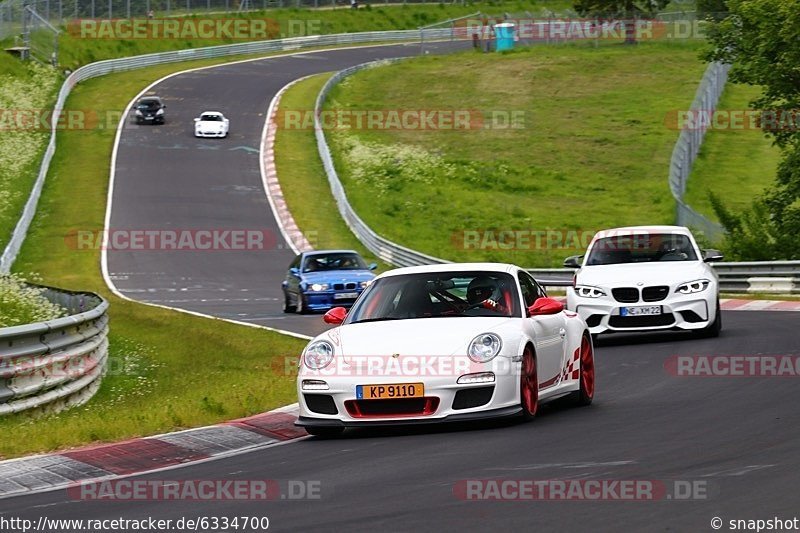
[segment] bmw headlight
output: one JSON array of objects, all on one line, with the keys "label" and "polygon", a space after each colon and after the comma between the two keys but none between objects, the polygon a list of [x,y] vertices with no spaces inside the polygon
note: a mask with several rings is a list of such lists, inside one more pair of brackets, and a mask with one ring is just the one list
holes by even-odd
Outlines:
[{"label": "bmw headlight", "polygon": [[333,360],[334,354],[334,348],[328,341],[317,341],[308,346],[303,357],[304,363],[308,368],[316,370],[324,368]]},{"label": "bmw headlight", "polygon": [[314,283],[315,284],[310,284],[307,286],[308,290],[317,292],[320,291],[328,290],[329,286],[330,285],[326,284]]},{"label": "bmw headlight", "polygon": [[584,285],[576,285],[574,289],[577,296],[587,298],[596,298],[606,296],[606,294],[604,290],[597,287]]},{"label": "bmw headlight", "polygon": [[710,281],[706,279],[701,279],[682,284],[677,287],[675,291],[676,293],[685,294],[689,294],[701,292],[707,289],[710,283]]},{"label": "bmw headlight", "polygon": [[365,289],[367,287],[368,287],[371,282],[371,280],[367,281],[362,281],[358,284],[361,289]]},{"label": "bmw headlight", "polygon": [[502,342],[499,336],[493,333],[484,333],[474,338],[469,345],[468,354],[469,358],[474,361],[480,363],[488,362],[498,355],[502,347]]}]

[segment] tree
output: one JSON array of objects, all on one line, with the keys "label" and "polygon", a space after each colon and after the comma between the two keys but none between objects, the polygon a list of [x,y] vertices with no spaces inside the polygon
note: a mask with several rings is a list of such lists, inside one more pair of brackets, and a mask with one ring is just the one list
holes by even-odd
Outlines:
[{"label": "tree", "polygon": [[696,5],[698,14],[702,19],[711,18],[716,20],[720,20],[725,17],[728,13],[727,0],[697,0]]},{"label": "tree", "polygon": [[[759,200],[739,220],[759,220],[772,226],[770,234],[780,236],[783,258],[800,258],[800,0],[728,0],[730,14],[720,22],[711,25],[709,36],[713,49],[706,54],[706,59],[733,64],[729,78],[734,82],[761,86],[763,91],[760,97],[751,102],[753,108],[762,110],[762,129],[782,151],[782,160],[779,166],[775,182]],[[767,208],[766,214],[760,204]]]},{"label": "tree", "polygon": [[645,17],[653,17],[668,4],[670,0],[575,0],[573,7],[582,16],[596,17],[606,19],[620,19],[624,27],[626,44],[636,44],[636,27],[635,20]]}]

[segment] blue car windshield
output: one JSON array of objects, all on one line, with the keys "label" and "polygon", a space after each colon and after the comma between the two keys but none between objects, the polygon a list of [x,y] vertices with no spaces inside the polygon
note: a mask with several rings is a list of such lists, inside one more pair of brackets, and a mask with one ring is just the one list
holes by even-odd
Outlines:
[{"label": "blue car windshield", "polygon": [[329,254],[316,254],[307,256],[304,261],[303,272],[310,272],[340,270],[367,270],[368,268],[364,261],[358,254],[352,253],[333,253]]}]

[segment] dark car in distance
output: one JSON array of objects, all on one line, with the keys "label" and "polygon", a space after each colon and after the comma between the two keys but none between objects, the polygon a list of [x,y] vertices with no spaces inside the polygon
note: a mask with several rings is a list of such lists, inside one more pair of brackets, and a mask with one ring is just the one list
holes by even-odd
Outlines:
[{"label": "dark car in distance", "polygon": [[156,124],[164,124],[165,120],[165,112],[166,106],[163,102],[160,97],[154,95],[142,97],[138,100],[134,107],[134,115],[137,124],[143,124],[147,123]]}]

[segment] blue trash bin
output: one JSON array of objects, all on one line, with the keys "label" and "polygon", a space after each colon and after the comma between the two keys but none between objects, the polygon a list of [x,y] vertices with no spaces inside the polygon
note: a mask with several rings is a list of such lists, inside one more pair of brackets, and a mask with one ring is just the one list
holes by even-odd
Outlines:
[{"label": "blue trash bin", "polygon": [[514,49],[515,24],[511,23],[500,23],[495,25],[496,47],[497,52]]}]

